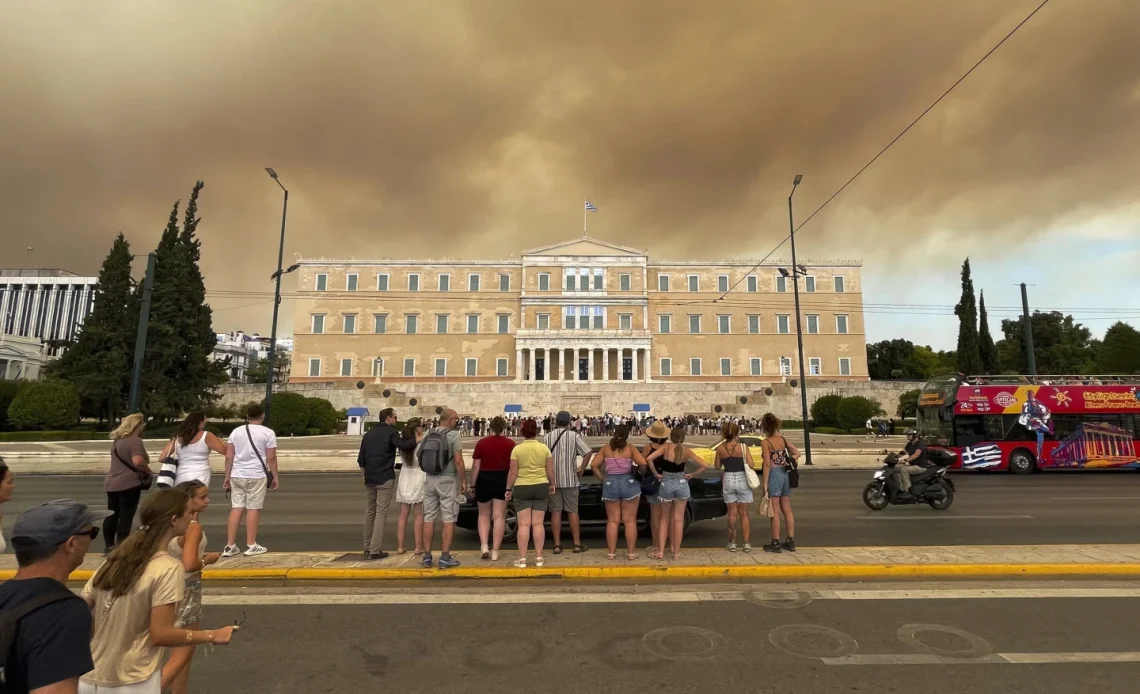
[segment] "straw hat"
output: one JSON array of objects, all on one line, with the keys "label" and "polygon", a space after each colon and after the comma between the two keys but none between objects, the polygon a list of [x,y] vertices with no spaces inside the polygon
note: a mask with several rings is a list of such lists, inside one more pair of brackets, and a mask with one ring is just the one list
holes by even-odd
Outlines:
[{"label": "straw hat", "polygon": [[657,419],[650,428],[645,431],[645,435],[649,438],[656,438],[658,439],[669,438],[670,434],[669,428],[661,421]]}]

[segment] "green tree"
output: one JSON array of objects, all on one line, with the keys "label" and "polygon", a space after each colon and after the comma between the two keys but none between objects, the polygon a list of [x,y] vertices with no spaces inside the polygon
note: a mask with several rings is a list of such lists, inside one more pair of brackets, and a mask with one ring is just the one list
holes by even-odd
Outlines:
[{"label": "green tree", "polygon": [[[1095,346],[1089,330],[1075,321],[1072,316],[1057,312],[1034,312],[1031,317],[1037,370],[1039,374],[1088,374],[1096,371]],[[1001,322],[1004,338],[997,345],[1002,363],[1019,373],[1028,373],[1028,363],[1023,341],[1024,331],[1022,319],[1008,319]]]},{"label": "green tree", "polygon": [[26,381],[16,381],[0,380],[0,431],[4,430],[8,425],[8,409],[12,401],[26,383]]},{"label": "green tree", "polygon": [[1117,322],[1108,328],[1096,354],[1097,369],[1102,373],[1109,374],[1140,374],[1140,331],[1123,322]]},{"label": "green tree", "polygon": [[330,434],[335,433],[339,417],[338,412],[329,401],[322,398],[307,398],[309,410],[309,420],[307,429],[318,430],[323,434]]},{"label": "green tree", "polygon": [[911,418],[917,416],[917,408],[921,392],[918,388],[904,392],[900,395],[899,402],[896,411],[897,416],[901,418]]},{"label": "green tree", "polygon": [[961,273],[962,293],[959,303],[955,306],[955,313],[960,321],[957,350],[957,371],[967,374],[976,374],[982,372],[982,365],[979,349],[979,342],[976,304],[969,260],[968,257],[963,264]]},{"label": "green tree", "polygon": [[61,357],[50,364],[47,371],[48,377],[71,382],[80,396],[83,414],[115,422],[126,408],[130,385],[133,356],[139,309],[138,298],[133,292],[134,283],[131,276],[132,253],[128,242],[120,232],[113,243],[111,249],[104,261],[95,287],[92,313],[85,319],[82,329]]},{"label": "green tree", "polygon": [[8,408],[8,415],[11,425],[18,429],[35,430],[62,429],[74,426],[78,421],[80,414],[80,399],[74,386],[69,382],[58,380],[49,380],[29,383],[18,392]]},{"label": "green tree", "polygon": [[880,403],[874,400],[861,396],[844,397],[837,406],[837,415],[841,429],[849,429],[863,428],[866,420],[885,413]]},{"label": "green tree", "polygon": [[997,349],[988,325],[988,319],[984,301],[984,292],[981,292],[979,298],[979,353],[982,370],[988,374],[1002,374],[1002,368]]},{"label": "green tree", "polygon": [[309,427],[310,415],[310,399],[297,393],[288,392],[274,393],[269,420],[265,423],[280,436],[304,434]]},{"label": "green tree", "polygon": [[265,383],[268,370],[268,358],[257,358],[254,364],[247,368],[245,373],[246,379],[249,383]]},{"label": "green tree", "polygon": [[916,379],[924,376],[914,373],[911,359],[916,346],[908,340],[896,339],[867,344],[867,352],[869,375],[872,380],[903,379]]},{"label": "green tree", "polygon": [[815,427],[831,427],[835,428],[839,427],[839,422],[837,412],[837,408],[841,400],[843,399],[841,395],[835,394],[829,394],[820,397],[815,400],[810,409],[811,416]]}]

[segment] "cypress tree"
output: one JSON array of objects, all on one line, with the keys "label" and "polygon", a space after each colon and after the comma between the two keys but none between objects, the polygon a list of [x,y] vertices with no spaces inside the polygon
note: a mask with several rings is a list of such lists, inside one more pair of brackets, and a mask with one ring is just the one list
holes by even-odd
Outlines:
[{"label": "cypress tree", "polygon": [[988,374],[1000,374],[1002,370],[999,355],[988,325],[988,319],[984,301],[984,291],[979,293],[979,354],[983,371]]},{"label": "cypress tree", "polygon": [[955,309],[955,313],[959,318],[960,323],[957,350],[957,367],[959,372],[969,375],[981,373],[983,368],[980,355],[977,319],[977,311],[969,259],[967,258],[963,264],[961,275],[962,281],[962,293],[961,298]]}]

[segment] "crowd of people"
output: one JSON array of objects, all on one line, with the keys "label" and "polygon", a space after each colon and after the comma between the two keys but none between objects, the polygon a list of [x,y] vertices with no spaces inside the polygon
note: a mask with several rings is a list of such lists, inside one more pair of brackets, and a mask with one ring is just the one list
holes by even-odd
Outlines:
[{"label": "crowd of people", "polygon": [[[663,421],[670,429],[682,427],[688,435],[714,435],[720,433],[725,425],[731,423],[739,427],[743,434],[754,434],[761,430],[759,418],[748,418],[723,415],[715,417],[689,415],[656,417],[646,414],[621,415],[608,413],[594,416],[570,415],[569,429],[583,436],[606,437],[613,436],[618,427],[624,426],[630,429],[631,435],[642,436],[647,428],[657,421]],[[548,434],[557,428],[557,413],[551,412],[541,417],[514,413],[508,413],[498,417],[504,421],[504,434],[513,438],[520,438],[525,421],[535,421],[539,435]],[[489,434],[491,421],[496,417],[466,415],[459,417],[456,427],[462,437],[484,437]],[[425,425],[429,429],[439,426],[439,418],[426,420]]]}]

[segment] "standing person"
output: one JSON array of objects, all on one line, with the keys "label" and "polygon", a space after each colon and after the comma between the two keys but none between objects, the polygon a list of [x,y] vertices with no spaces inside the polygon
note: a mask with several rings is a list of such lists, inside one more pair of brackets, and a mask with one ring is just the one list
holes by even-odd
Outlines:
[{"label": "standing person", "polygon": [[425,472],[423,537],[424,543],[423,568],[431,568],[433,563],[431,551],[433,543],[435,520],[442,519],[440,569],[457,568],[461,563],[452,557],[450,551],[460,505],[459,497],[467,492],[468,486],[460,436],[455,427],[458,421],[458,416],[454,409],[446,408],[441,413],[438,428],[432,429],[421,442],[417,455],[420,466]]},{"label": "standing person", "polygon": [[[780,430],[780,421],[773,413],[767,413],[762,417],[761,425],[766,438],[762,441],[763,459],[763,474],[762,487],[769,498],[773,511],[770,521],[773,540],[763,547],[765,551],[779,553],[783,549],[792,552],[796,551],[794,536],[794,518],[790,501],[791,489],[787,471],[799,454],[798,450],[784,438]],[[780,514],[783,513],[787,528],[787,538],[781,546]]]},{"label": "standing person", "polygon": [[641,491],[640,484],[633,474],[634,464],[644,470],[646,466],[645,459],[638,450],[629,444],[629,427],[623,424],[615,429],[614,435],[593,459],[592,466],[595,476],[602,480],[602,495],[607,515],[607,537],[608,559],[612,560],[616,558],[619,524],[624,524],[628,560],[636,559],[637,522],[636,517]]},{"label": "standing person", "polygon": [[[659,530],[661,518],[661,500],[658,494],[643,494],[649,506],[650,517],[649,522],[649,528],[651,536],[651,543],[647,550],[650,556],[655,556],[658,545],[664,546],[664,538],[659,538]],[[648,461],[650,455],[662,448],[668,442],[670,435],[670,430],[662,421],[656,421],[646,432],[649,441],[641,450],[642,455]]]},{"label": "standing person", "polygon": [[11,541],[18,567],[15,577],[0,585],[0,613],[17,619],[13,642],[4,667],[6,691],[51,694],[75,694],[80,677],[94,668],[90,645],[92,618],[89,607],[66,587],[71,573],[82,564],[93,540],[99,533],[98,522],[111,515],[111,511],[92,511],[85,505],[70,499],[61,499],[29,509],[18,518],[13,528]]},{"label": "standing person", "polygon": [[410,436],[401,433],[394,425],[397,419],[393,408],[385,408],[378,413],[378,424],[367,431],[363,436],[358,455],[358,464],[363,474],[367,500],[363,533],[364,557],[367,561],[388,558],[388,552],[381,551],[389,508],[395,492],[395,467],[397,455],[402,451],[414,451],[416,444],[414,433]]},{"label": "standing person", "polygon": [[554,464],[551,452],[545,444],[536,440],[537,424],[532,418],[522,422],[521,431],[524,441],[513,448],[510,455],[510,466],[506,484],[506,499],[513,502],[518,520],[517,538],[520,557],[512,565],[517,568],[525,568],[527,553],[532,536],[536,554],[535,566],[542,567],[544,563],[543,552],[545,536],[545,514],[550,496],[554,494]]},{"label": "standing person", "polygon": [[268,550],[257,542],[261,509],[262,511],[268,489],[277,490],[279,486],[278,463],[276,453],[277,442],[274,430],[262,425],[265,410],[258,404],[251,404],[247,410],[247,423],[233,430],[227,442],[223,489],[232,490],[231,509],[227,523],[227,542],[221,556],[227,558],[236,556],[241,552],[236,543],[237,533],[244,513],[246,516],[246,533],[247,549],[243,554],[250,556],[264,554]]},{"label": "standing person", "polygon": [[141,437],[145,427],[145,417],[140,413],[134,413],[123,418],[119,425],[109,436],[113,441],[110,467],[105,477],[104,486],[108,501],[107,507],[111,514],[103,523],[105,553],[110,553],[120,541],[125,540],[130,534],[133,520],[139,504],[144,484],[149,483],[152,475],[149,465],[149,458]]},{"label": "standing person", "polygon": [[[553,552],[557,555],[561,553],[562,513],[567,512],[574,553],[582,553],[589,549],[581,542],[579,503],[580,479],[590,462],[592,451],[585,439],[578,433],[570,430],[571,417],[568,411],[559,411],[554,421],[557,429],[547,433],[542,442],[551,450],[554,460],[554,476],[552,480],[554,491],[550,494],[549,506],[553,539]],[[581,455],[581,463],[576,462]]]},{"label": "standing person", "polygon": [[173,486],[190,481],[198,481],[208,487],[211,475],[209,457],[211,450],[224,456],[226,452],[225,444],[214,434],[206,430],[206,416],[200,412],[191,412],[179,426],[174,438],[164,447],[159,459],[161,461],[174,454],[178,460],[177,470]]},{"label": "standing person", "polygon": [[715,450],[715,466],[718,470],[723,468],[723,493],[727,508],[728,544],[726,549],[730,552],[737,552],[737,526],[739,522],[744,553],[751,553],[749,507],[753,500],[753,493],[747,482],[744,466],[755,467],[749,449],[739,441],[739,426],[729,422],[722,429],[722,441]]},{"label": "standing person", "polygon": [[494,417],[490,423],[490,434],[477,442],[473,452],[472,483],[478,508],[478,528],[482,558],[497,562],[504,534],[507,503],[508,474],[511,468],[511,454],[516,442],[504,435],[506,424],[502,417]]},{"label": "standing person", "polygon": [[872,419],[868,418],[865,424],[867,431],[867,435],[873,435],[874,432]]},{"label": "standing person", "polygon": [[[15,486],[13,474],[4,461],[0,456],[0,506],[9,501],[15,489]],[[6,548],[6,544],[2,530],[3,513],[0,513],[0,553],[4,552]]]},{"label": "standing person", "polygon": [[[685,509],[691,494],[688,481],[695,475],[700,476],[708,467],[690,448],[684,445],[685,433],[683,428],[677,427],[670,432],[670,442],[646,458],[652,472],[660,481],[659,496],[660,500],[659,527],[657,531],[658,540],[652,558],[663,560],[666,536],[670,539],[673,560],[680,559],[680,547],[684,529]],[[694,473],[685,473],[686,462],[694,462],[698,467]]]},{"label": "standing person", "polygon": [[[188,494],[191,519],[185,535],[171,539],[167,548],[171,556],[181,562],[185,573],[183,598],[176,607],[175,627],[194,631],[199,630],[202,613],[202,569],[219,561],[220,554],[216,552],[206,553],[207,538],[199,521],[200,514],[207,509],[210,503],[208,486],[196,479],[178,484],[176,488]],[[196,649],[192,646],[180,646],[172,650],[168,660],[162,669],[162,688],[174,694],[187,694],[191,660]]]},{"label": "standing person", "polygon": [[[423,554],[423,501],[425,481],[425,475],[418,465],[414,451],[401,450],[402,465],[397,478],[396,501],[401,506],[397,525],[397,554],[402,554],[406,552],[404,543],[408,521],[411,515],[415,546],[414,557]],[[405,424],[405,433],[411,432],[417,444],[422,440],[424,429],[420,418],[411,418]]]},{"label": "standing person", "polygon": [[90,641],[95,668],[80,679],[78,694],[161,694],[161,662],[164,648],[208,644],[227,645],[238,626],[229,626],[213,631],[176,628],[176,607],[183,598],[185,573],[182,563],[166,551],[172,540],[185,534],[191,522],[190,500],[186,492],[176,489],[163,489],[150,494],[140,510],[140,528],[117,547],[81,591],[91,610],[94,626]]}]

